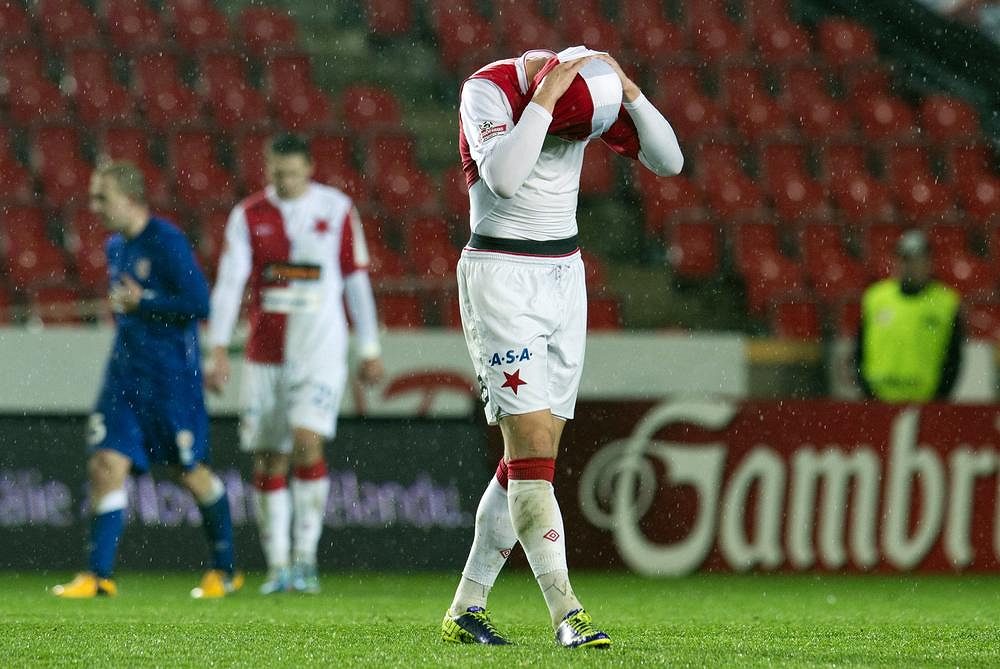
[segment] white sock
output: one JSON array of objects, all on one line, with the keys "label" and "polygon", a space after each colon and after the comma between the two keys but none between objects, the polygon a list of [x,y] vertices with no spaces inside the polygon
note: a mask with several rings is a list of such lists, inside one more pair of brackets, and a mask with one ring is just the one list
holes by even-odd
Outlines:
[{"label": "white sock", "polygon": [[581,607],[569,584],[563,522],[552,484],[544,480],[510,480],[508,486],[509,509],[514,528],[545,599],[554,625],[558,624],[568,611]]},{"label": "white sock", "polygon": [[290,531],[292,511],[291,498],[287,486],[276,489],[265,491],[257,489],[254,496],[256,517],[263,551],[270,573],[289,565],[290,544]]},{"label": "white sock", "polygon": [[330,484],[328,476],[313,479],[301,479],[294,476],[291,480],[291,493],[293,509],[293,524],[292,528],[294,563],[315,565],[319,540],[322,532]]},{"label": "white sock", "polygon": [[462,577],[449,611],[450,615],[457,616],[474,606],[485,608],[488,595],[517,540],[510,516],[507,492],[494,477],[482,496],[477,511],[474,538]]}]

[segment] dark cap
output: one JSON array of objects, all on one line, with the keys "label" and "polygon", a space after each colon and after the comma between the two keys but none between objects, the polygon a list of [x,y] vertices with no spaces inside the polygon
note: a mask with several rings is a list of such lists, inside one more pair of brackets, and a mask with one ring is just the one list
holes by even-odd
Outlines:
[{"label": "dark cap", "polygon": [[929,255],[930,249],[928,239],[924,232],[915,229],[905,232],[899,239],[896,246],[896,254],[901,257],[905,258],[922,257]]}]

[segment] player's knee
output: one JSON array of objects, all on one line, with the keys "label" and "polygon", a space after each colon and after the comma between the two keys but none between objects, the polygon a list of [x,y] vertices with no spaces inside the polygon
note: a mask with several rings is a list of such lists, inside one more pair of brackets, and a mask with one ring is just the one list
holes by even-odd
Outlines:
[{"label": "player's knee", "polygon": [[276,453],[258,453],[254,459],[254,469],[256,474],[268,476],[280,476],[287,475],[289,467],[289,459],[287,455]]},{"label": "player's knee", "polygon": [[510,459],[541,458],[555,458],[555,444],[551,431],[544,427],[532,429],[520,432],[508,445]]},{"label": "player's knee", "polygon": [[91,488],[100,494],[123,487],[127,476],[129,463],[127,459],[122,456],[105,451],[98,451],[92,455],[88,462],[88,472]]},{"label": "player's knee", "polygon": [[301,429],[295,429],[293,435],[293,451],[292,458],[296,466],[307,466],[315,464],[323,459],[323,440],[322,436],[309,430]]}]

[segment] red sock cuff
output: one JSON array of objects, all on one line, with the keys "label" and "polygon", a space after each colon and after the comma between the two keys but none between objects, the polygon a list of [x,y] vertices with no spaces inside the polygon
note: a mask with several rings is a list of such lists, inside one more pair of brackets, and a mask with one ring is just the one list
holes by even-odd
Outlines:
[{"label": "red sock cuff", "polygon": [[496,480],[502,488],[506,490],[508,487],[508,466],[505,460],[501,457],[496,470]]},{"label": "red sock cuff", "polygon": [[508,468],[508,475],[510,480],[544,480],[551,483],[554,478],[555,462],[555,458],[528,458],[526,459],[512,460],[507,464]]},{"label": "red sock cuff", "polygon": [[328,473],[327,466],[325,460],[321,459],[311,465],[295,467],[293,474],[296,479],[307,481],[322,479],[327,477]]},{"label": "red sock cuff", "polygon": [[253,481],[255,488],[262,492],[273,492],[285,488],[287,484],[285,475],[270,475],[258,472],[254,474]]}]

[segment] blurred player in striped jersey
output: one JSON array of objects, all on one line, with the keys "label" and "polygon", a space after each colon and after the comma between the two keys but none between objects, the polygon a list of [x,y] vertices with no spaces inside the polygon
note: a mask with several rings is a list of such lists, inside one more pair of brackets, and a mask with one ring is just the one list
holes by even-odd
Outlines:
[{"label": "blurred player in striped jersey", "polygon": [[441,635],[447,641],[501,645],[510,642],[494,626],[486,610],[487,596],[515,543],[521,543],[548,607],[557,643],[566,647],[607,647],[612,640],[598,629],[574,593],[568,576],[563,521],[552,486],[558,447],[565,422],[573,417],[584,356],[587,301],[583,265],[578,247],[576,209],[584,151],[589,140],[600,138],[618,153],[637,160],[658,175],[676,175],[684,162],[671,126],[609,55],[574,46],[558,54],[548,51],[530,51],[518,58],[494,62],[474,73],[462,86],[460,113],[460,152],[469,187],[472,236],[457,265],[461,315],[468,347],[480,383],[488,421],[501,427],[506,452],[479,505],[472,548],[452,603],[442,622]]},{"label": "blurred player in striped jersey", "polygon": [[111,308],[115,312],[116,336],[95,411],[89,418],[87,438],[91,454],[88,465],[92,515],[90,531],[89,571],[78,574],[72,582],[54,587],[52,592],[62,598],[87,598],[118,593],[111,576],[127,504],[125,484],[129,471],[142,473],[154,464],[170,464],[198,503],[213,556],[213,567],[191,593],[197,598],[218,598],[241,588],[244,576],[235,571],[229,502],[223,483],[209,467],[208,423],[203,394],[198,320],[208,316],[208,285],[182,232],[168,221],[151,215],[145,200],[144,174],[130,163],[118,162],[97,168],[90,183],[90,207],[113,234],[107,245]]},{"label": "blurred player in striped jersey", "polygon": [[227,224],[223,251],[212,296],[209,331],[212,359],[207,378],[209,390],[221,391],[231,374],[227,351],[246,287],[249,283],[249,332],[241,391],[242,414],[240,427],[242,447],[253,454],[257,519],[269,574],[261,592],[266,594],[294,591],[314,593],[320,590],[316,567],[317,549],[324,521],[329,484],[323,444],[335,435],[337,415],[347,377],[348,328],[344,297],[356,331],[360,364],[358,374],[363,383],[376,383],[383,373],[373,293],[367,271],[368,257],[360,216],[351,199],[340,190],[311,181],[313,165],[307,143],[296,135],[278,135],[265,148],[268,188],[247,198],[233,209]]}]

